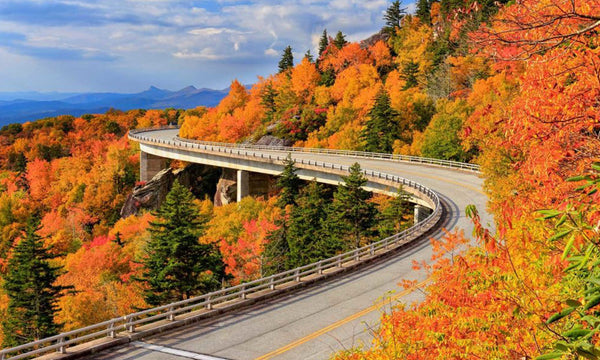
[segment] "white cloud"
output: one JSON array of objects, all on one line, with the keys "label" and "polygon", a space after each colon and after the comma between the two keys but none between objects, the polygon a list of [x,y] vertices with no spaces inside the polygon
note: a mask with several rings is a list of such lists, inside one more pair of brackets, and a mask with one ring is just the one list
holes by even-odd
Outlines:
[{"label": "white cloud", "polygon": [[265,55],[274,57],[279,55],[278,51],[275,50],[271,48],[267,49],[264,52]]}]

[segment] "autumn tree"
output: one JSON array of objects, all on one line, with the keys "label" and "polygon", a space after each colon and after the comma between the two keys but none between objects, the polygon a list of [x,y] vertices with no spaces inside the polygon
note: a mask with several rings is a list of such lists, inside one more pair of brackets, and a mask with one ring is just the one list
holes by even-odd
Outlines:
[{"label": "autumn tree", "polygon": [[303,59],[306,59],[308,62],[313,63],[315,61],[313,56],[309,48],[305,54]]},{"label": "autumn tree", "polygon": [[55,315],[59,310],[57,303],[59,299],[69,287],[56,285],[56,281],[61,273],[61,267],[52,264],[52,260],[58,256],[51,254],[51,249],[45,246],[42,238],[38,233],[41,228],[39,218],[33,214],[28,220],[22,240],[16,246],[8,264],[8,271],[4,277],[3,287],[8,297],[8,306],[6,316],[2,321],[2,327],[4,335],[3,347],[12,347],[54,335],[60,332],[62,325],[55,322]]},{"label": "autumn tree", "polygon": [[401,26],[402,20],[406,14],[406,8],[402,8],[402,0],[395,0],[391,4],[386,11],[384,15],[384,19],[386,24],[385,30],[389,33],[394,34],[396,28]]},{"label": "autumn tree", "polygon": [[399,134],[399,128],[397,120],[398,114],[391,106],[390,99],[385,89],[381,89],[377,95],[375,103],[368,113],[368,118],[362,131],[361,137],[365,144],[364,147],[365,151],[389,153],[393,152],[393,144]]},{"label": "autumn tree", "polygon": [[294,66],[294,62],[292,50],[291,46],[287,46],[284,50],[278,66],[279,70],[279,73],[282,73],[289,69],[293,68]]},{"label": "autumn tree", "polygon": [[199,211],[193,201],[193,194],[176,180],[161,207],[155,212],[156,220],[150,223],[151,239],[147,246],[146,255],[143,261],[144,271],[139,280],[147,286],[144,295],[147,303],[151,305],[160,305],[196,296],[219,288],[224,274],[224,267],[221,256],[214,244],[200,244],[198,240],[203,231],[206,220],[199,218]]}]

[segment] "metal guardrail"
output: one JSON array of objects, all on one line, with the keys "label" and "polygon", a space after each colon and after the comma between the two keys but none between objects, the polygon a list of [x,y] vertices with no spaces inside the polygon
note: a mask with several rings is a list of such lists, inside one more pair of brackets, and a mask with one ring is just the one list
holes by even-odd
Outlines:
[{"label": "metal guardrail", "polygon": [[[183,143],[185,142],[208,146],[217,146],[231,148],[254,150],[263,150],[287,152],[312,153],[321,154],[338,155],[351,157],[375,159],[382,159],[400,162],[405,162],[423,164],[466,170],[476,172],[480,172],[480,166],[477,164],[464,163],[455,161],[405,155],[370,152],[347,150],[342,150],[318,148],[293,147],[243,144],[233,143],[213,142],[203,141],[181,138],[177,136],[176,140]],[[142,139],[138,134],[146,132],[159,131],[167,129],[177,129],[177,126],[168,126],[170,127],[129,130],[130,138],[135,139]]]},{"label": "metal guardrail", "polygon": [[[243,301],[252,295],[269,290],[274,290],[285,285],[301,283],[307,277],[321,276],[328,271],[373,259],[414,240],[434,227],[441,218],[442,212],[438,195],[432,190],[412,181],[397,176],[364,169],[363,173],[374,181],[387,181],[416,189],[429,199],[434,206],[434,211],[423,221],[404,231],[376,242],[321,261],[303,266],[267,277],[192,298],[115,318],[99,323],[15,347],[1,350],[0,359],[22,359],[55,351],[65,354],[68,346],[102,338],[119,338],[135,332],[138,326],[155,324],[161,321],[176,321],[177,317],[203,310],[210,311],[216,305],[234,301]],[[138,140],[186,149],[200,149],[267,159],[264,153],[248,152],[250,148],[214,145],[171,141],[145,137],[130,133],[130,137]],[[302,159],[301,164],[317,166],[326,169],[346,171],[350,168],[347,166]],[[282,161],[287,157],[268,155],[269,160]]]}]

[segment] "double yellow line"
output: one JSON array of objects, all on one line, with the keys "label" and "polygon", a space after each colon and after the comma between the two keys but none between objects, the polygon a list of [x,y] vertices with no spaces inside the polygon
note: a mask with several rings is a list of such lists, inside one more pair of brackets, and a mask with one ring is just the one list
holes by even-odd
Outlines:
[{"label": "double yellow line", "polygon": [[413,287],[405,290],[393,296],[380,301],[369,307],[359,312],[338,321],[328,326],[310,334],[278,349],[257,358],[254,360],[265,360],[273,358],[316,338],[333,330],[347,323],[355,320],[373,311],[381,309],[384,306],[389,304],[398,299],[411,293],[417,289],[422,287],[430,280],[429,278],[417,284]]}]

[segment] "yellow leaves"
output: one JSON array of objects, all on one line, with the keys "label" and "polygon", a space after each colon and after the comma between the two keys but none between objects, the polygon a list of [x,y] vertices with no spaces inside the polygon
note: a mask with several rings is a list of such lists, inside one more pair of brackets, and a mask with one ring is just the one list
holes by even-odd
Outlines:
[{"label": "yellow leaves", "polygon": [[306,58],[304,58],[301,63],[296,66],[292,69],[291,76],[292,88],[298,97],[307,102],[310,100],[320,79],[320,75],[315,65]]}]

